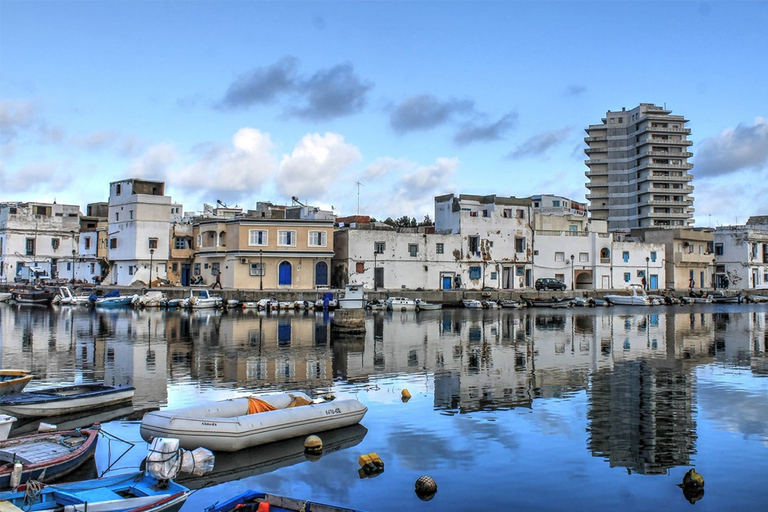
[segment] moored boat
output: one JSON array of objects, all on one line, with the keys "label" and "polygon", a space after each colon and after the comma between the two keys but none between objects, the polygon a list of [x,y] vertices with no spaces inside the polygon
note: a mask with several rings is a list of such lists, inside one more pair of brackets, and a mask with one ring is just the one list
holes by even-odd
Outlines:
[{"label": "moored boat", "polygon": [[[271,510],[275,512],[361,512],[361,510],[348,508],[340,506],[319,503],[305,499],[297,499],[264,492],[249,490],[222,502],[218,502],[206,508],[204,512],[256,512],[262,510]],[[266,508],[259,506],[263,502],[269,503]]]},{"label": "moored boat", "polygon": [[298,392],[252,397],[241,397],[221,401],[204,403],[183,408],[149,412],[144,415],[140,428],[141,436],[146,440],[158,437],[179,439],[181,447],[189,449],[201,447],[216,451],[231,451],[356,424],[361,421],[367,410],[366,406],[354,399],[337,400],[320,403],[312,403],[307,395]]},{"label": "moored boat", "polygon": [[0,396],[11,394],[20,393],[24,388],[34,377],[31,373],[25,370],[13,369],[8,369],[4,370],[0,370]]},{"label": "moored boat", "polygon": [[88,294],[76,294],[67,286],[58,287],[57,293],[53,300],[56,303],[63,305],[87,305],[90,299]]},{"label": "moored boat", "polygon": [[604,296],[605,300],[614,305],[631,305],[648,306],[653,304],[651,299],[646,294],[641,285],[634,284],[627,287],[628,293],[623,295],[619,294],[609,294]]},{"label": "moored boat", "polygon": [[472,299],[462,299],[462,303],[463,307],[473,309],[481,309],[483,308],[483,304],[480,300]]},{"label": "moored boat", "polygon": [[15,288],[11,290],[12,297],[17,303],[24,304],[30,304],[49,305],[52,303],[55,293],[47,290],[23,288]]},{"label": "moored boat", "polygon": [[93,302],[95,307],[104,308],[114,308],[129,307],[135,304],[138,300],[138,295],[122,296],[118,290],[113,290],[102,296],[91,295],[89,299]]},{"label": "moored boat", "polygon": [[503,308],[509,308],[518,309],[528,307],[524,301],[506,300],[500,300],[499,305]]},{"label": "moored boat", "polygon": [[555,297],[547,298],[536,297],[532,298],[528,298],[524,299],[528,305],[528,307],[545,307],[557,309],[573,307],[573,302],[569,299]]},{"label": "moored boat", "polygon": [[8,438],[9,433],[13,423],[18,419],[14,417],[9,415],[0,414],[0,440],[4,440]]},{"label": "moored boat", "polygon": [[343,309],[363,309],[367,302],[363,286],[361,285],[354,285],[346,284],[344,296],[338,299],[339,307]]},{"label": "moored boat", "polygon": [[2,396],[0,396],[0,410],[18,417],[42,417],[67,414],[79,411],[102,408],[133,400],[134,388],[130,386],[109,386],[93,383],[47,388]]},{"label": "moored boat", "polygon": [[148,290],[144,293],[137,296],[136,305],[145,308],[160,307],[164,307],[167,305],[168,299],[165,293],[159,290]]},{"label": "moored boat", "polygon": [[189,496],[189,489],[171,480],[158,480],[143,471],[71,483],[36,486],[34,491],[25,484],[12,491],[0,492],[0,504],[17,507],[0,510],[20,510],[32,512],[78,512],[82,511],[107,512],[178,512]]},{"label": "moored boat", "polygon": [[415,310],[416,303],[413,299],[405,297],[389,297],[386,301],[388,310],[397,311],[404,311]]},{"label": "moored boat", "polygon": [[438,310],[442,309],[442,304],[438,303],[433,303],[423,300],[419,298],[416,298],[415,301],[416,304],[415,309],[417,312],[421,311]]},{"label": "moored boat", "polygon": [[219,308],[223,306],[223,299],[221,296],[213,295],[208,289],[203,289],[198,291],[197,295],[190,296],[188,306],[193,309]]},{"label": "moored boat", "polygon": [[9,301],[12,297],[12,293],[8,292],[0,292],[0,302],[5,302]]},{"label": "moored boat", "polygon": [[14,463],[18,461],[22,464],[22,470],[19,482],[24,483],[32,479],[46,483],[55,481],[75,470],[93,457],[99,434],[99,429],[79,429],[77,430],[61,431],[17,437],[0,442],[0,479],[0,489],[6,489],[10,487],[12,473],[14,469]]}]

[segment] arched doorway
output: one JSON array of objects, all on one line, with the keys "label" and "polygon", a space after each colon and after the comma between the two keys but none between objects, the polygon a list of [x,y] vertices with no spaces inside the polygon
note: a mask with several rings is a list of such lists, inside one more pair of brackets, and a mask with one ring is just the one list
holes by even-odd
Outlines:
[{"label": "arched doorway", "polygon": [[316,264],[315,279],[315,286],[328,286],[328,266],[326,262],[322,261]]},{"label": "arched doorway", "polygon": [[284,261],[279,264],[278,286],[291,286],[292,282],[292,267],[291,263],[287,261]]},{"label": "arched doorway", "polygon": [[591,270],[582,270],[580,271],[576,271],[575,279],[576,289],[582,290],[587,289],[593,289],[593,276]]}]

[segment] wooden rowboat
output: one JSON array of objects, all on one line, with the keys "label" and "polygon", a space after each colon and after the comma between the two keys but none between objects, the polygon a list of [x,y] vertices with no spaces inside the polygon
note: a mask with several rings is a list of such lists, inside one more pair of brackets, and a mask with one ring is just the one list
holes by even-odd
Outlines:
[{"label": "wooden rowboat", "polygon": [[9,394],[20,393],[23,389],[34,377],[28,371],[22,370],[6,369],[8,370],[0,370],[0,396]]},{"label": "wooden rowboat", "polygon": [[0,410],[18,417],[44,417],[68,414],[84,410],[92,410],[112,406],[119,403],[132,401],[135,389],[130,386],[109,386],[93,383],[40,389],[32,391],[0,396]]},{"label": "wooden rowboat", "polygon": [[52,482],[72,472],[93,457],[97,442],[99,433],[98,429],[81,429],[23,436],[0,441],[0,485],[0,489],[8,489],[15,462],[20,461],[23,466],[20,483],[24,483],[32,479],[43,482]]}]

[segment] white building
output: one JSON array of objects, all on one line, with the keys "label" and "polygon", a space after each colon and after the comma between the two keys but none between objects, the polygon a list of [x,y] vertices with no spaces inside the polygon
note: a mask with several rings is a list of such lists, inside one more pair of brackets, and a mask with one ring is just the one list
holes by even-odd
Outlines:
[{"label": "white building", "polygon": [[531,199],[510,197],[449,194],[435,197],[435,233],[448,234],[460,235],[461,247],[455,255],[456,260],[469,268],[468,277],[461,281],[463,288],[470,289],[490,288],[504,290],[518,290],[533,286],[531,207]]},{"label": "white building", "polygon": [[610,284],[609,288],[618,289],[634,284],[642,285],[645,281],[646,288],[650,290],[660,290],[666,281],[665,264],[666,256],[664,243],[647,243],[628,237],[618,237],[612,242],[609,256],[610,272]]},{"label": "white building", "polygon": [[108,258],[113,265],[106,280],[109,284],[129,285],[136,281],[147,283],[151,280],[166,279],[166,269],[169,252],[170,221],[173,207],[171,197],[164,195],[164,182],[138,179],[127,179],[110,183],[109,201]]},{"label": "white building", "polygon": [[768,222],[766,217],[751,217],[745,225],[716,227],[714,233],[714,247],[716,263],[715,277],[719,287],[728,287],[742,289],[768,288]]},{"label": "white building", "polygon": [[79,224],[80,210],[79,206],[53,203],[27,202],[10,202],[0,204],[0,282],[6,281],[11,282],[16,278],[29,279],[31,274],[24,267],[37,269],[50,278],[68,278],[66,271],[67,265],[71,268],[77,248],[76,238],[80,228]]}]

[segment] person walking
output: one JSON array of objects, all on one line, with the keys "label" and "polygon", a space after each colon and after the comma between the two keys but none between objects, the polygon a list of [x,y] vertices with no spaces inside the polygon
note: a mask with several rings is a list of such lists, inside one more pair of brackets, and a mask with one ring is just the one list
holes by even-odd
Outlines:
[{"label": "person walking", "polygon": [[216,276],[216,280],[215,284],[212,287],[212,289],[214,289],[218,286],[219,290],[220,289],[222,288],[221,281],[221,272],[219,271]]}]

